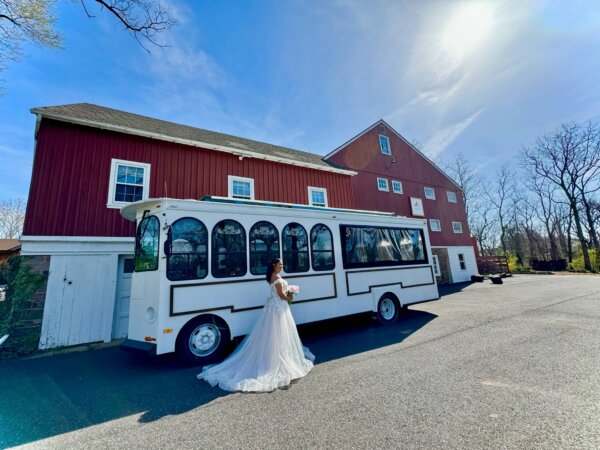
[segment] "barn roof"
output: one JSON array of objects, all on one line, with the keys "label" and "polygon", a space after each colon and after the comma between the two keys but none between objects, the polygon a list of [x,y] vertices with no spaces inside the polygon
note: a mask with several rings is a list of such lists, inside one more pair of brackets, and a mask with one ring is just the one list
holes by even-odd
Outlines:
[{"label": "barn roof", "polygon": [[45,118],[120,132],[226,152],[243,157],[252,157],[348,175],[353,175],[357,172],[340,168],[324,160],[320,155],[230,135],[174,123],[114,109],[87,103],[72,104],[32,108],[30,112]]}]

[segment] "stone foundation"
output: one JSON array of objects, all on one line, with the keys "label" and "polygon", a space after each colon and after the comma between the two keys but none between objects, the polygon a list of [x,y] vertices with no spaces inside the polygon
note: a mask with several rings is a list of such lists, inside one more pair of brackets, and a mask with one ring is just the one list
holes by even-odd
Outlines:
[{"label": "stone foundation", "polygon": [[448,284],[452,283],[450,268],[448,252],[446,248],[432,248],[432,254],[438,257],[440,273],[441,275],[436,277],[438,284]]}]

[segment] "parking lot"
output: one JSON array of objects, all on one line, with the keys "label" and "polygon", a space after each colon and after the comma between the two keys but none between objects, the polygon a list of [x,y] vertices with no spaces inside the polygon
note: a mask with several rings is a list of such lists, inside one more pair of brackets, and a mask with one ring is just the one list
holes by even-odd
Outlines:
[{"label": "parking lot", "polygon": [[600,448],[600,277],[581,275],[519,275],[505,280],[504,285],[492,285],[489,281],[444,289],[441,300],[411,307],[396,325],[384,328],[368,317],[349,318],[300,327],[301,339],[317,356],[317,364],[309,376],[286,389],[268,394],[228,394],[195,379],[198,368],[183,368],[170,356],[153,359],[136,358],[112,348],[0,363],[0,448],[24,445],[39,448],[496,448]]}]

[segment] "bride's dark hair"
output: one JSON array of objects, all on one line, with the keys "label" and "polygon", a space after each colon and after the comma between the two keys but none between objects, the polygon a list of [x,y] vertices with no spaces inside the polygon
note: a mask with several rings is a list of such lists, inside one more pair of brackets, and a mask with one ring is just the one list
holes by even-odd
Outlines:
[{"label": "bride's dark hair", "polygon": [[280,258],[274,258],[276,259],[272,260],[267,269],[266,278],[267,281],[270,285],[272,275],[273,275],[274,270],[275,266],[278,262],[282,262]]}]

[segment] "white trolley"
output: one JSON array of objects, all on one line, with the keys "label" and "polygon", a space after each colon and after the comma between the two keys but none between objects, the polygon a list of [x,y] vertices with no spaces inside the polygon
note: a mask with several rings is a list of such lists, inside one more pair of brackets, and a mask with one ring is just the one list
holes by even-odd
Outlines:
[{"label": "white trolley", "polygon": [[439,299],[433,268],[426,221],[386,213],[212,197],[205,197],[201,200],[153,199],[133,203],[120,210],[123,217],[136,222],[135,271],[132,278],[128,339],[122,344],[126,349],[147,350],[157,354],[176,352],[186,362],[203,364],[220,358],[231,339],[248,334],[259,316],[269,294],[269,287],[265,275],[268,263],[278,256],[284,260],[284,278],[302,288],[291,306],[296,323],[300,324],[372,311],[384,325],[394,323],[406,305]]}]

